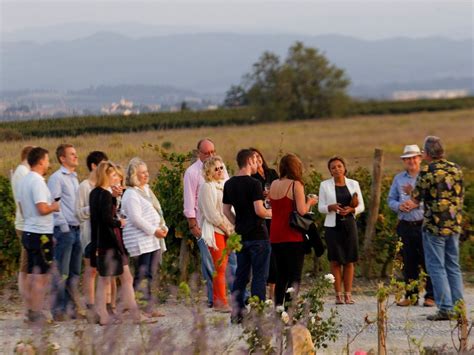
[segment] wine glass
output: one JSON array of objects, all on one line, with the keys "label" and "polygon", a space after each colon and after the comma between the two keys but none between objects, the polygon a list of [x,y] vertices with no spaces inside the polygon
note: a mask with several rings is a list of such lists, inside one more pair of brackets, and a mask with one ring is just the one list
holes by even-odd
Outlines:
[{"label": "wine glass", "polygon": [[270,198],[269,200],[268,196],[270,189],[271,184],[269,183],[265,183],[264,187],[265,197],[264,204],[266,209],[270,209],[271,207]]},{"label": "wine glass", "polygon": [[[308,199],[316,199],[318,197],[317,194],[312,193],[308,193],[310,194],[307,194]],[[312,207],[311,205],[310,210],[308,213],[310,214],[314,214],[313,209],[313,205]]]}]

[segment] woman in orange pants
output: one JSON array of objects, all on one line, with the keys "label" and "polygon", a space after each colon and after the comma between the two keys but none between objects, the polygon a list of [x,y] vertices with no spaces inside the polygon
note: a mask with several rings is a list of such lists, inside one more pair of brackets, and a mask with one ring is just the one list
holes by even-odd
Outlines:
[{"label": "woman in orange pants", "polygon": [[230,308],[228,304],[225,276],[227,261],[227,253],[223,258],[223,253],[226,246],[226,239],[232,232],[232,226],[223,213],[223,207],[222,200],[224,179],[223,181],[224,165],[222,159],[218,156],[213,156],[203,162],[203,174],[205,183],[199,188],[198,203],[200,214],[201,236],[207,245],[212,256],[216,273],[213,280],[213,302],[215,310],[221,312],[230,312]]}]

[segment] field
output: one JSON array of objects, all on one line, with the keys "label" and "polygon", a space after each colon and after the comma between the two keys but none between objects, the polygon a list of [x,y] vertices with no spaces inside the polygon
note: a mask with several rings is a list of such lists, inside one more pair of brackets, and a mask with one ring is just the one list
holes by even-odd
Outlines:
[{"label": "field", "polygon": [[[0,142],[0,174],[5,175],[18,164],[20,148],[27,144],[44,146],[54,155],[55,147],[62,142],[69,142],[76,146],[82,162],[78,171],[81,179],[86,176],[85,157],[90,150],[102,150],[107,152],[112,160],[124,165],[134,156],[140,156],[148,163],[152,176],[156,173],[160,163],[158,155],[154,150],[142,146],[147,143],[167,147],[171,151],[184,152],[191,151],[200,138],[209,137],[215,142],[218,153],[222,155],[231,168],[235,169],[234,156],[240,148],[254,146],[262,150],[268,162],[273,164],[280,152],[295,152],[302,158],[307,169],[315,169],[327,176],[326,162],[329,157],[336,154],[348,158],[349,169],[359,166],[370,168],[374,148],[382,148],[385,153],[385,172],[390,173],[397,171],[400,167],[399,155],[405,144],[417,144],[421,146],[426,135],[437,135],[443,138],[447,149],[448,157],[466,167],[473,168],[474,134],[474,110],[445,111],[430,113],[417,113],[401,115],[366,116],[335,119],[312,120],[262,124],[246,126],[207,127],[203,128],[163,130],[129,133],[119,133],[95,135],[91,134],[75,137],[27,139],[18,141]],[[57,160],[53,158],[53,169],[57,168]]]}]

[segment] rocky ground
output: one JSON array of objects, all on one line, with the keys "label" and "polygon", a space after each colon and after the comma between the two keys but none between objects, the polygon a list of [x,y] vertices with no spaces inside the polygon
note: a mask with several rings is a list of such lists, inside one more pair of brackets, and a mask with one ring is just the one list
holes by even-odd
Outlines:
[{"label": "rocky ground", "polygon": [[[12,354],[16,345],[20,341],[27,342],[32,341],[37,347],[54,349],[61,354],[77,353],[86,354],[94,353],[125,354],[156,353],[169,354],[204,353],[245,353],[248,345],[241,339],[242,327],[229,324],[229,315],[215,312],[205,307],[203,298],[202,305],[186,303],[172,299],[157,308],[166,316],[155,319],[157,323],[137,325],[127,323],[105,327],[87,324],[85,320],[72,320],[41,327],[33,327],[24,322],[20,303],[11,283],[1,290],[0,317],[0,353]],[[407,339],[413,338],[425,347],[434,347],[449,352],[455,350],[452,339],[452,330],[456,324],[448,321],[434,322],[426,321],[426,316],[435,312],[435,308],[416,306],[405,308],[390,306],[388,316],[388,336],[387,341],[389,352],[395,354],[412,352],[419,353],[417,347]],[[377,307],[375,297],[369,295],[369,291],[361,289],[354,293],[355,305],[334,305],[333,297],[328,297],[325,304],[326,312],[332,307],[337,307],[341,323],[341,333],[336,343],[330,343],[327,349],[318,350],[318,353],[341,354],[349,338],[352,339],[364,327],[366,316],[370,321],[376,318]],[[367,351],[377,349],[377,324],[370,324],[350,345],[350,353],[360,350]],[[474,320],[474,286],[466,286],[465,294],[470,320]],[[474,334],[470,333],[470,346],[474,346]]]}]

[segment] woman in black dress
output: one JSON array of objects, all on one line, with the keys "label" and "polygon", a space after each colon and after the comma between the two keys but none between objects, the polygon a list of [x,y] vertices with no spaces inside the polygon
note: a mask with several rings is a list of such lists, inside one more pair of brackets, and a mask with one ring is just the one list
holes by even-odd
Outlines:
[{"label": "woman in black dress", "polygon": [[[269,200],[268,196],[271,184],[274,180],[278,180],[279,176],[276,170],[269,168],[262,154],[258,149],[254,148],[248,148],[256,153],[258,169],[256,174],[253,174],[252,177],[255,178],[261,182],[264,196],[265,200],[265,206],[270,208],[269,204]],[[267,280],[267,284],[269,288],[269,298],[274,300],[274,292],[276,280],[276,275],[277,271],[275,257],[273,252],[271,252],[269,272]],[[270,231],[271,219],[266,219],[266,223],[268,231]]]},{"label": "woman in black dress", "polygon": [[109,324],[111,319],[106,307],[106,292],[110,287],[113,277],[120,276],[121,284],[121,300],[124,308],[130,311],[135,320],[139,320],[140,316],[135,298],[133,287],[133,279],[128,266],[128,257],[123,244],[121,230],[125,224],[125,220],[117,217],[116,211],[117,203],[111,192],[113,186],[120,184],[120,177],[116,167],[112,162],[105,161],[100,163],[97,169],[97,180],[96,187],[91,191],[90,198],[91,242],[92,246],[91,265],[96,266],[99,274],[96,295],[96,310],[99,316],[101,325]]},{"label": "woman in black dress", "polygon": [[[333,178],[324,181],[320,184],[318,210],[326,215],[324,224],[325,228],[325,234],[331,271],[335,278],[336,304],[354,304],[351,293],[354,274],[354,264],[358,259],[358,241],[357,228],[355,220],[355,216],[364,211],[364,205],[359,183],[355,180],[350,179],[345,177],[346,173],[346,165],[343,157],[332,157],[328,163],[328,168]],[[342,283],[344,286],[344,299],[342,296]]]}]

